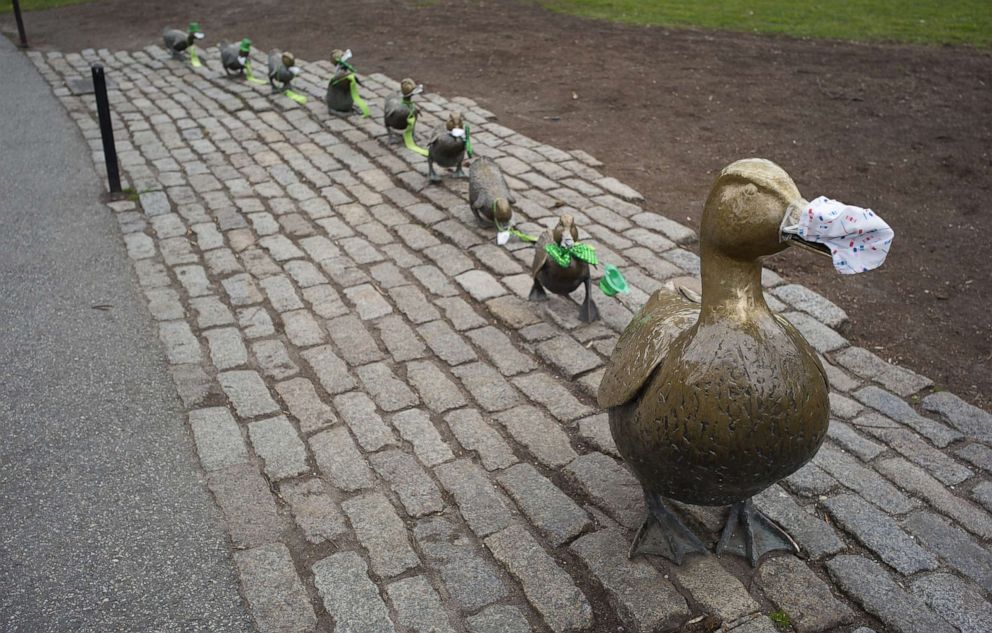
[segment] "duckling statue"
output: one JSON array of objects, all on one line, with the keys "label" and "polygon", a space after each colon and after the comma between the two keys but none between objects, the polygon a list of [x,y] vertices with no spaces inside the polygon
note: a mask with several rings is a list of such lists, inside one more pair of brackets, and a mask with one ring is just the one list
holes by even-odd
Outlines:
[{"label": "duckling statue", "polygon": [[412,78],[404,78],[400,83],[401,93],[387,98],[384,105],[384,122],[390,141],[394,143],[398,142],[392,131],[405,132],[410,116],[418,114],[418,108],[413,102],[413,97],[423,91],[423,86],[416,84]]},{"label": "duckling statue", "polygon": [[470,207],[480,224],[495,225],[498,230],[502,231],[510,227],[512,216],[512,205],[515,199],[508,186],[498,164],[490,157],[480,157],[472,162],[469,173],[469,197]]},{"label": "duckling statue", "polygon": [[356,70],[349,60],[353,57],[350,49],[343,51],[336,49],[331,53],[331,60],[335,65],[335,73],[329,81],[324,99],[330,111],[343,114],[353,112],[357,105],[366,117],[368,112],[365,102],[361,100],[360,96],[356,99],[358,94],[356,85],[362,85],[357,76]]},{"label": "duckling statue", "polygon": [[630,555],[659,554],[680,564],[687,553],[707,551],[705,546],[662,502],[666,498],[689,504],[712,506],[733,504],[715,552],[730,551],[747,557],[753,567],[764,553],[779,549],[798,550],[791,537],[753,507],[751,497],[802,467],[817,453],[827,431],[829,410],[827,377],[815,352],[793,325],[767,308],[761,285],[761,258],[784,250],[789,244],[801,244],[830,255],[825,245],[784,238],[782,220],[806,203],[788,174],[771,161],[746,158],[723,169],[705,204],[700,233],[702,293],[698,304],[677,293],[659,289],[632,320],[617,343],[598,390],[598,403],[609,411],[610,427],[619,452],[641,482],[649,512],[631,547]]},{"label": "duckling statue", "polygon": [[533,285],[528,298],[532,301],[544,301],[548,299],[545,288],[558,295],[568,295],[581,285],[585,285],[585,297],[580,309],[579,317],[582,322],[589,323],[599,319],[599,312],[591,296],[590,266],[598,263],[594,251],[588,246],[578,242],[578,231],[571,214],[562,214],[554,229],[543,231],[536,244],[532,268]]},{"label": "duckling statue", "polygon": [[456,168],[454,176],[460,178],[466,177],[461,167],[465,154],[472,156],[468,127],[462,122],[462,116],[460,112],[451,112],[445,125],[438,127],[428,144],[428,169],[430,182],[437,183],[441,181],[441,177],[434,170],[435,163],[443,167]]},{"label": "duckling statue", "polygon": [[[299,74],[300,68],[296,66],[294,54],[287,52],[281,53],[277,50],[275,50],[268,55],[268,79],[273,93],[285,92],[290,89],[290,84],[295,77]],[[277,80],[282,86],[278,88],[275,83]]]},{"label": "duckling statue", "polygon": [[236,44],[229,44],[226,42],[221,42],[219,46],[223,68],[228,76],[244,76],[251,50],[251,42],[249,38],[245,38]]},{"label": "duckling statue", "polygon": [[189,24],[187,33],[177,29],[167,28],[163,30],[163,39],[166,49],[170,51],[175,59],[183,59],[185,51],[191,47],[195,40],[204,38],[204,34],[201,29],[199,23],[193,22]]}]

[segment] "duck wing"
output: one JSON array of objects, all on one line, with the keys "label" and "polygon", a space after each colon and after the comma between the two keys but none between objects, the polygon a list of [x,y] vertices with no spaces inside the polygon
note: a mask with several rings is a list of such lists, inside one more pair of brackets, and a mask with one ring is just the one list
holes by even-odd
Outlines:
[{"label": "duck wing", "polygon": [[532,277],[536,278],[538,274],[547,262],[548,256],[545,245],[554,241],[553,233],[549,228],[539,235],[538,239],[535,245],[535,250],[534,259],[532,265]]},{"label": "duck wing", "polygon": [[617,342],[599,387],[598,402],[601,407],[610,408],[626,403],[636,396],[655,369],[665,358],[673,341],[684,331],[697,322],[700,310],[699,305],[668,289],[662,288],[655,292],[644,306],[633,318]]}]

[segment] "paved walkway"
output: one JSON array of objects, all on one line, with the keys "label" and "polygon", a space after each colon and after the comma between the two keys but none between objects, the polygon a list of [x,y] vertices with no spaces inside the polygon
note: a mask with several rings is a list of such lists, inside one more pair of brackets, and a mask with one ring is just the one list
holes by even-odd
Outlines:
[{"label": "paved walkway", "polygon": [[147,343],[156,337],[156,326],[148,314],[113,217],[100,201],[101,184],[91,165],[87,144],[31,63],[4,38],[0,36],[0,74],[5,79],[0,98],[0,284],[0,629],[7,632],[78,631],[252,631],[251,619],[241,599],[221,517],[199,475],[182,410],[160,351]]},{"label": "paved walkway", "polygon": [[[296,88],[312,97],[305,108],[259,87],[224,78],[210,50],[208,66],[195,71],[153,47],[135,52],[31,55],[101,158],[91,102],[70,95],[62,83],[101,59],[121,90],[112,95],[122,165],[140,201],[111,203],[183,400],[202,467],[227,524],[245,597],[261,631],[673,631],[709,613],[739,633],[777,630],[767,614],[784,611],[796,631],[988,631],[992,625],[991,515],[992,417],[943,392],[920,398],[932,382],[849,344],[837,331],[848,318],[841,308],[768,272],[768,299],[823,352],[833,390],[830,437],[812,464],[757,498],[757,505],[791,532],[807,557],[773,557],[754,574],[739,558],[694,557],[682,567],[624,556],[643,511],[639,486],[619,460],[594,396],[606,358],[634,311],[671,276],[698,273],[692,231],[638,206],[638,193],[597,171],[594,157],[543,145],[499,125],[470,99],[423,95],[422,133],[451,108],[465,112],[478,153],[498,159],[518,195],[524,230],[536,231],[567,209],[598,248],[600,260],[620,265],[634,288],[621,302],[600,297],[601,323],[582,325],[574,301],[528,304],[530,248],[517,242],[504,249],[473,222],[462,181],[427,188],[423,158],[379,140],[382,97],[397,90],[396,82],[379,74],[365,78],[373,119],[329,116],[321,99],[329,63],[305,63]],[[717,510],[679,506],[687,519],[714,543],[721,518]]]}]

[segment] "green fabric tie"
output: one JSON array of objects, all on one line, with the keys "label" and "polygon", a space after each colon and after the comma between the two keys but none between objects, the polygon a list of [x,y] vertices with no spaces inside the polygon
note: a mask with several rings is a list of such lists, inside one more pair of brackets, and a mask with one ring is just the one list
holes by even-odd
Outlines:
[{"label": "green fabric tie", "polygon": [[190,53],[189,54],[190,62],[192,66],[198,68],[202,66],[202,64],[199,58],[194,45],[190,45],[189,49]]},{"label": "green fabric tie", "polygon": [[429,153],[428,150],[417,145],[414,136],[414,131],[417,118],[416,108],[408,115],[406,128],[403,133],[403,137],[406,148],[418,154],[426,157]]},{"label": "green fabric tie", "polygon": [[474,157],[474,152],[470,137],[470,128],[468,123],[465,123],[463,127],[465,134],[465,147],[466,155],[470,158]]},{"label": "green fabric tie", "polygon": [[356,105],[364,118],[368,118],[370,116],[368,107],[365,101],[361,97],[359,93],[357,79],[353,71],[346,76],[350,84],[351,96],[355,105]]},{"label": "green fabric tie", "polygon": [[598,260],[596,256],[594,247],[581,243],[574,243],[571,248],[567,248],[552,242],[545,245],[545,250],[554,262],[561,267],[566,268],[570,266],[571,260],[573,258],[594,266],[598,264]]},{"label": "green fabric tie", "polygon": [[265,84],[266,81],[254,77],[251,67],[251,60],[249,59],[244,63],[245,76],[248,81],[253,83],[260,84]]},{"label": "green fabric tie", "polygon": [[295,92],[287,88],[283,94],[299,104],[303,105],[307,103],[307,97],[304,95]]},{"label": "green fabric tie", "polygon": [[517,237],[523,241],[531,243],[537,242],[538,238],[534,236],[530,235],[510,226],[505,228],[501,226],[499,222],[495,217],[495,203],[494,201],[493,214],[493,220],[498,232],[507,232]]}]

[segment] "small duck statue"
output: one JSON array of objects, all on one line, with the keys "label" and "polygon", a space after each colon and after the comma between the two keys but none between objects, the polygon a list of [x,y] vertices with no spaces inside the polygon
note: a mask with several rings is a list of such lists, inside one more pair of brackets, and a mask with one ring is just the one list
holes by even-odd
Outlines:
[{"label": "small duck statue", "polygon": [[797,243],[829,256],[830,248],[782,234],[783,220],[805,202],[788,174],[769,160],[749,159],[735,162],[721,171],[705,205],[700,232],[702,296],[659,289],[633,318],[616,345],[598,391],[598,404],[609,411],[610,427],[618,450],[642,484],[649,515],[635,538],[629,555],[658,554],[680,564],[687,553],[707,551],[701,540],[664,505],[664,498],[705,506],[733,505],[715,551],[745,555],[753,567],[764,553],[780,549],[797,551],[796,545],[785,532],[753,507],[751,497],[802,467],[816,454],[827,432],[829,409],[827,376],[815,352],[794,326],[768,308],[761,287],[761,259]]},{"label": "small duck statue", "polygon": [[443,167],[456,169],[454,176],[460,178],[466,177],[461,166],[466,153],[470,158],[472,154],[468,126],[462,122],[462,116],[460,112],[451,112],[445,125],[438,127],[428,144],[428,176],[431,183],[437,183],[441,181],[441,176],[435,172],[434,167],[435,163]]},{"label": "small duck statue", "polygon": [[[299,74],[300,69],[296,64],[294,55],[289,52],[282,52],[275,50],[268,55],[268,79],[273,93],[285,92],[290,89],[290,84],[295,77]],[[275,82],[279,82],[282,87],[277,87]]]},{"label": "small duck statue", "polygon": [[384,106],[384,124],[391,143],[399,142],[392,132],[395,130],[403,133],[407,128],[410,117],[418,115],[418,109],[412,98],[423,91],[423,86],[416,84],[412,78],[404,78],[400,84],[400,94],[391,96],[386,99]]},{"label": "small duck statue", "polygon": [[170,51],[173,57],[177,59],[183,59],[185,53],[193,44],[196,40],[201,39],[205,36],[197,22],[193,22],[189,24],[187,32],[171,28],[166,28],[163,32],[163,39],[166,49]]},{"label": "small duck statue", "polygon": [[470,207],[480,224],[495,225],[500,232],[509,228],[512,220],[513,211],[511,206],[515,200],[496,161],[488,157],[480,157],[472,162],[469,173],[469,197]]},{"label": "small duck statue", "polygon": [[244,76],[251,51],[251,42],[249,38],[244,38],[238,43],[228,44],[226,41],[219,44],[222,65],[225,71],[228,76]]},{"label": "small duck statue", "polygon": [[353,55],[350,49],[343,51],[336,49],[331,53],[331,59],[335,66],[335,73],[329,81],[325,96],[325,100],[331,112],[345,114],[353,112],[357,107],[363,116],[368,116],[368,107],[359,95],[357,87],[362,85],[355,68],[350,62]]},{"label": "small duck statue", "polygon": [[530,301],[544,301],[548,299],[545,289],[560,295],[567,296],[581,285],[585,285],[585,297],[580,309],[579,317],[582,322],[589,323],[599,319],[598,309],[591,296],[590,266],[598,263],[594,250],[588,245],[578,242],[578,231],[571,214],[562,214],[554,229],[543,231],[536,244],[531,273],[534,281],[529,297]]}]

